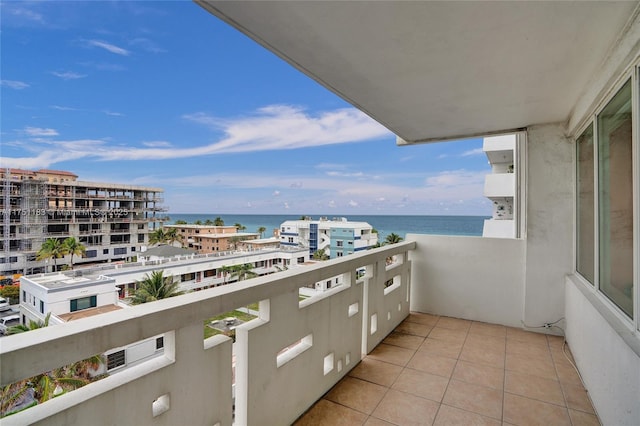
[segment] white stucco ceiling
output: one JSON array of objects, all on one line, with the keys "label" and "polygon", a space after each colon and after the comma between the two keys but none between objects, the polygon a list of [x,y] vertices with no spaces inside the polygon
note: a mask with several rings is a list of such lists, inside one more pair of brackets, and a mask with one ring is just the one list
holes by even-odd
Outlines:
[{"label": "white stucco ceiling", "polygon": [[489,134],[544,123],[567,122],[576,101],[603,61],[637,7],[637,2],[592,2],[556,1],[491,2],[295,1],[220,1],[196,0],[207,10],[237,28],[381,123],[407,142],[442,140]]}]

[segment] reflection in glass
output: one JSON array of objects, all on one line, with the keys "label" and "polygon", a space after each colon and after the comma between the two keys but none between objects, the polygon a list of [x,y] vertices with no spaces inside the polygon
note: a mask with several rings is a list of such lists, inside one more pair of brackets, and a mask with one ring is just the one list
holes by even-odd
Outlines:
[{"label": "reflection in glass", "polygon": [[594,158],[593,135],[593,126],[591,124],[576,141],[577,151],[577,265],[577,271],[592,284],[595,282],[594,277],[595,272],[594,251]]},{"label": "reflection in glass", "polygon": [[631,83],[629,80],[607,105],[598,116],[598,170],[599,218],[599,286],[601,291],[627,314],[633,318],[633,200],[632,173],[632,126]]}]

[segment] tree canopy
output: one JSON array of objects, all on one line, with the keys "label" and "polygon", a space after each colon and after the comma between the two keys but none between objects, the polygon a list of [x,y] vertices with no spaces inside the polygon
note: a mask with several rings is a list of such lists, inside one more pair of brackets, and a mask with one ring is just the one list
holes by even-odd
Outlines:
[{"label": "tree canopy", "polygon": [[132,304],[140,304],[172,297],[184,294],[184,292],[179,290],[179,283],[174,280],[173,276],[164,276],[162,270],[160,270],[151,272],[151,275],[145,274],[144,278],[136,282],[136,289],[131,300]]},{"label": "tree canopy", "polygon": [[385,244],[395,244],[400,242],[403,241],[403,238],[398,235],[399,234],[392,233],[388,235],[387,235],[385,240]]},{"label": "tree canopy", "polygon": [[57,269],[56,260],[64,256],[65,254],[63,244],[61,240],[56,238],[48,238],[42,245],[40,249],[36,255],[36,260],[44,260],[53,259],[54,264],[53,268],[54,272]]},{"label": "tree canopy", "polygon": [[73,256],[76,255],[80,257],[83,257],[86,251],[86,247],[74,238],[74,237],[70,237],[64,240],[63,245],[64,254],[71,254],[70,261],[70,268],[73,269]]}]

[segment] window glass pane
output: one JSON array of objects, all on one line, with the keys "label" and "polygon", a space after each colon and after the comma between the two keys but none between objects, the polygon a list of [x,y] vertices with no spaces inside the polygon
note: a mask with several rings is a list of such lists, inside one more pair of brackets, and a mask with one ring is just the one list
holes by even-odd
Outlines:
[{"label": "window glass pane", "polygon": [[594,179],[594,161],[593,138],[593,127],[591,124],[576,141],[577,149],[577,271],[590,282],[594,284]]},{"label": "window glass pane", "polygon": [[633,198],[632,175],[632,129],[631,84],[629,80],[603,110],[598,117],[598,148],[599,234],[599,289],[625,312],[633,317]]}]

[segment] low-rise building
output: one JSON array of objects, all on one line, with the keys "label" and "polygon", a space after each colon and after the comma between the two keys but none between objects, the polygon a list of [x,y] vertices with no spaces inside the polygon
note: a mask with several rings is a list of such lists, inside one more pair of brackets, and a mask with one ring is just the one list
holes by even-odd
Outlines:
[{"label": "low-rise building", "polygon": [[280,244],[283,246],[308,248],[310,255],[322,249],[325,254],[332,258],[342,257],[362,250],[366,250],[376,245],[378,241],[377,233],[373,232],[373,227],[366,222],[352,222],[343,217],[330,219],[322,216],[318,221],[308,218],[286,221],[281,224],[280,231]]},{"label": "low-rise building", "polygon": [[200,254],[205,254],[232,250],[240,247],[240,242],[248,240],[254,240],[259,238],[261,234],[255,233],[248,233],[238,232],[237,227],[232,226],[199,225],[195,224],[180,224],[176,225],[164,225],[164,228],[171,229],[175,229],[177,233],[181,237],[182,243],[185,247],[194,249]]}]

